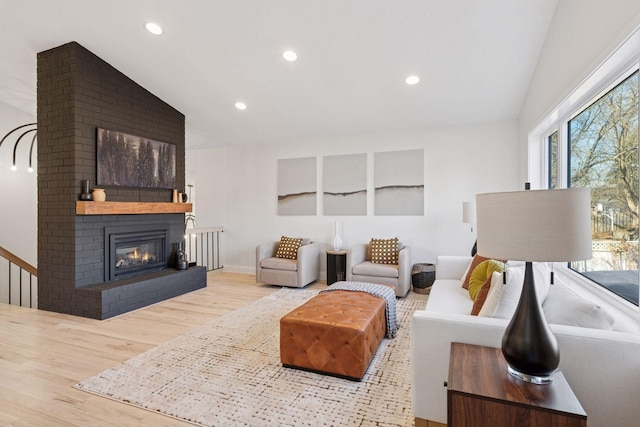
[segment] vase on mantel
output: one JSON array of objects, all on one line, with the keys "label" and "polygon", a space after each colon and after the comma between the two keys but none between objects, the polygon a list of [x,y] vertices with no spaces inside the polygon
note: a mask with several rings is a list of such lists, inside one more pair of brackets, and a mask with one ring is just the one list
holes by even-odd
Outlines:
[{"label": "vase on mantel", "polygon": [[85,201],[92,201],[93,199],[92,193],[90,191],[89,186],[90,188],[89,181],[90,180],[83,180],[82,183],[82,191],[80,196],[80,200]]},{"label": "vase on mantel", "polygon": [[99,188],[94,188],[92,192],[92,195],[93,201],[100,202],[104,202],[106,199],[106,194],[104,190]]},{"label": "vase on mantel", "polygon": [[333,250],[335,251],[339,251],[342,249],[342,245],[343,243],[340,234],[340,226],[339,222],[336,221],[334,224],[334,235],[331,244]]}]

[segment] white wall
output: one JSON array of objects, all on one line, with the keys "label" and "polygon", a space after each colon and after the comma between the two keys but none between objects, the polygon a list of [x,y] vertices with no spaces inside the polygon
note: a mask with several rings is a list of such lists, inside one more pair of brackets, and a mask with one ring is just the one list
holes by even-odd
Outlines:
[{"label": "white wall", "polygon": [[[371,237],[398,237],[406,244],[411,246],[414,262],[433,262],[438,254],[468,254],[475,239],[468,224],[462,224],[462,201],[472,201],[477,192],[513,190],[518,188],[516,158],[516,122],[497,123],[340,138],[279,145],[248,145],[187,151],[187,184],[195,184],[195,207],[198,227],[224,226],[222,262],[227,270],[251,273],[255,270],[255,246],[260,243],[279,239],[281,235],[308,236],[329,246],[333,233],[333,224],[337,219],[342,225],[342,238],[345,246],[368,242]],[[368,216],[322,216],[321,206],[322,198],[318,195],[318,216],[277,216],[277,160],[281,158],[318,157],[318,181],[321,192],[321,160],[324,155],[367,153],[368,160]],[[373,216],[373,152],[406,150],[424,148],[425,174],[425,216]]]},{"label": "white wall", "polygon": [[571,94],[632,32],[636,28],[640,25],[640,0],[560,0],[548,32],[546,41],[533,77],[518,120],[518,182],[529,181],[528,160],[528,134],[535,126],[548,116],[557,105]]},{"label": "white wall", "polygon": [[[28,134],[19,142],[16,159],[17,171],[11,171],[14,145],[22,132],[19,130],[8,137],[0,147],[0,210],[0,245],[11,252],[33,265],[37,266],[37,186],[36,173],[27,172],[29,157],[29,150],[33,133]],[[17,126],[35,122],[35,117],[0,102],[0,139]],[[36,156],[37,140],[34,147],[33,166],[37,166]]]}]

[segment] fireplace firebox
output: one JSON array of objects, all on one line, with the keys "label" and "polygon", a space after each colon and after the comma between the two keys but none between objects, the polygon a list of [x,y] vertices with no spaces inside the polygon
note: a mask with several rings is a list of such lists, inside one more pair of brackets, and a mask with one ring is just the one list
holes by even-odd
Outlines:
[{"label": "fireplace firebox", "polygon": [[105,227],[105,281],[110,281],[142,275],[167,268],[170,249],[168,234],[168,226],[151,226]]}]

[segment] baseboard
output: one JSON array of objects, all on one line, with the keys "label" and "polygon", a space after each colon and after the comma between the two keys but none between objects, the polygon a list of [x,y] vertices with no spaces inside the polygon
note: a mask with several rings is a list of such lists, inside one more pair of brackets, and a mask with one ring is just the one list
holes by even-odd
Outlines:
[{"label": "baseboard", "polygon": [[223,267],[223,271],[227,272],[236,273],[247,274],[251,274],[255,275],[256,271],[254,266],[250,267],[248,266],[226,265]]}]

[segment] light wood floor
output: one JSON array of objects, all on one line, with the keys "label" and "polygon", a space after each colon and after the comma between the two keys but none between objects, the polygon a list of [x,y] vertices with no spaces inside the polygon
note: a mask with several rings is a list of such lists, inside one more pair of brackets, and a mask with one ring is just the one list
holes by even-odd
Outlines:
[{"label": "light wood floor", "polygon": [[[75,389],[73,385],[102,371],[249,303],[276,291],[279,287],[255,284],[255,275],[220,272],[209,272],[206,288],[110,319],[102,321],[0,304],[0,426],[185,426],[192,425],[148,411],[116,402]],[[325,288],[325,282],[319,281],[306,288]],[[426,296],[410,293],[408,298],[426,299]]]}]

